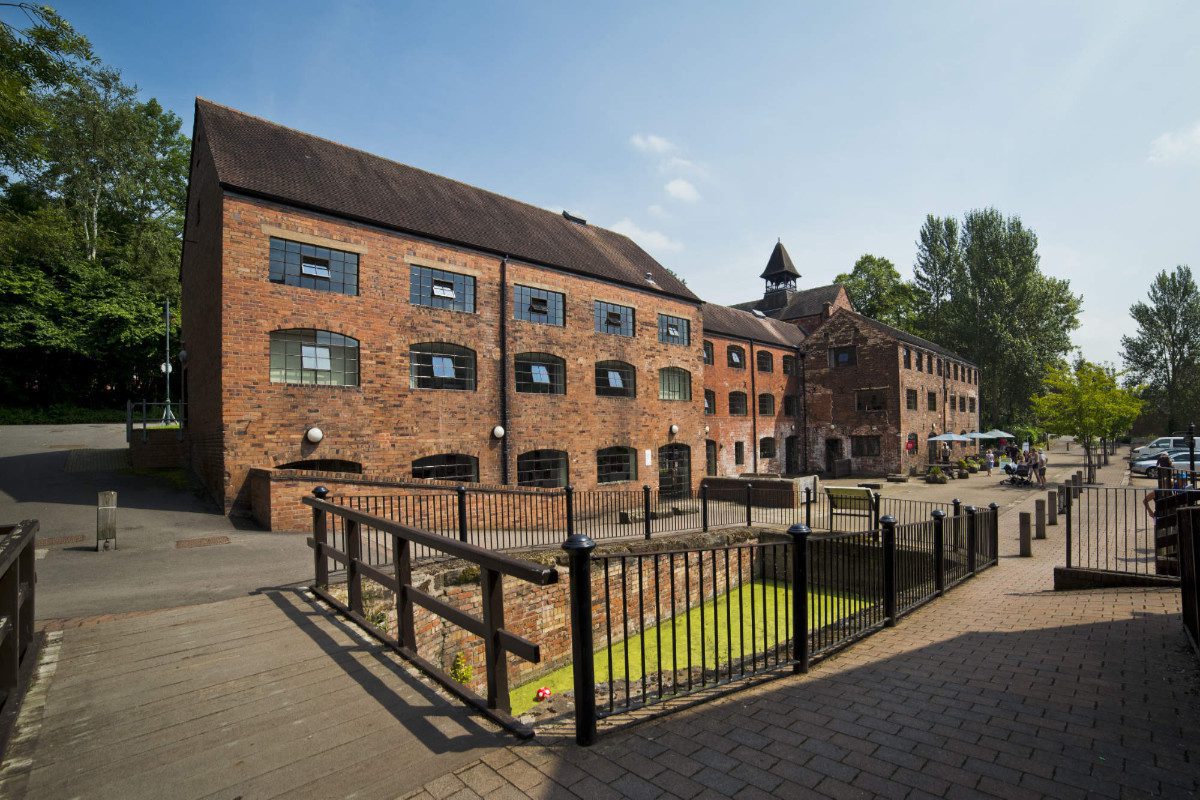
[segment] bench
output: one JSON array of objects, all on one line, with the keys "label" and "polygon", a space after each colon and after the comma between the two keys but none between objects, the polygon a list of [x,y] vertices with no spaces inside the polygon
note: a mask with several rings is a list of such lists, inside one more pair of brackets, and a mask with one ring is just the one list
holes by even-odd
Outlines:
[{"label": "bench", "polygon": [[838,516],[863,517],[873,522],[875,509],[873,492],[869,489],[856,487],[825,487],[825,492],[829,501],[831,521]]}]

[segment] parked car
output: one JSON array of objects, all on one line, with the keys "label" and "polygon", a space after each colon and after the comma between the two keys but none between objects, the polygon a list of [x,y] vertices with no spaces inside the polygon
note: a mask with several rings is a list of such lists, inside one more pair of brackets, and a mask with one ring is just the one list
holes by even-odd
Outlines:
[{"label": "parked car", "polygon": [[[1140,459],[1131,464],[1131,472],[1152,477],[1157,476],[1158,471],[1157,462],[1161,453],[1150,458]],[[1190,470],[1190,452],[1186,449],[1174,449],[1166,452],[1170,458],[1172,470]],[[1200,448],[1198,448],[1196,458],[1198,467],[1200,467]]]},{"label": "parked car", "polygon": [[[1131,453],[1131,460],[1140,460],[1156,456],[1160,453],[1167,450],[1186,449],[1189,443],[1186,436],[1160,437],[1141,447],[1133,449]],[[1196,449],[1200,452],[1200,437],[1196,437]]]}]

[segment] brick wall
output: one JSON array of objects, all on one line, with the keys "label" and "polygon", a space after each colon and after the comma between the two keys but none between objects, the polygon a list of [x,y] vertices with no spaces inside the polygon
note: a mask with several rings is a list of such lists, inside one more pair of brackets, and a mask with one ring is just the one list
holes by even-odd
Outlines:
[{"label": "brick wall", "polygon": [[[900,341],[896,347],[896,360],[900,386],[901,414],[900,430],[902,442],[907,441],[909,434],[916,434],[916,450],[902,452],[900,470],[907,471],[911,466],[923,471],[930,462],[930,447],[939,448],[934,458],[940,458],[940,443],[928,443],[928,435],[948,432],[965,433],[979,430],[978,386],[975,382],[976,369],[959,362],[958,378],[954,378],[953,361],[943,356]],[[978,444],[973,443],[950,443],[951,457],[955,460],[978,449]],[[975,410],[959,411],[957,401],[959,397],[975,400]],[[908,408],[906,394],[909,389],[917,391],[917,407],[915,411]],[[930,392],[936,397],[936,410],[930,410],[928,399]],[[952,411],[950,402],[951,396],[956,400]],[[905,367],[905,350],[908,354],[907,362],[909,366]]]},{"label": "brick wall", "polygon": [[178,429],[151,429],[144,431],[135,430],[130,445],[130,465],[137,469],[177,469],[188,464],[188,448]]}]

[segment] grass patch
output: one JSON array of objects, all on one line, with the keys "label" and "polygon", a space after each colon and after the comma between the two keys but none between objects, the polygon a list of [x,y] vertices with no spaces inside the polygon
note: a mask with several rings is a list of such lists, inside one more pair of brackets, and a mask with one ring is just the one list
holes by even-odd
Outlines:
[{"label": "grass patch", "polygon": [[[715,653],[719,665],[729,662],[729,631],[733,630],[733,656],[735,661],[752,652],[762,652],[789,638],[786,622],[790,619],[792,591],[787,583],[756,579],[663,622],[612,646],[613,675],[609,675],[608,648],[602,647],[593,655],[596,683],[625,679],[625,654],[629,652],[629,680],[641,679],[643,654],[648,673],[656,673],[661,641],[663,670],[668,673],[672,667],[672,646],[680,670],[686,670],[689,653],[693,666],[699,666],[702,651],[707,665],[711,669]],[[868,605],[857,597],[845,593],[809,592],[809,625],[827,624],[855,613]],[[511,690],[510,699],[513,714],[518,716],[534,706],[536,689],[546,686],[556,694],[573,689],[573,666],[569,664]],[[706,623],[701,637],[701,615]],[[779,610],[777,627],[775,611],[776,602]],[[614,615],[614,629],[619,625]],[[753,625],[751,597],[753,593]],[[635,606],[630,613],[636,617]]]}]

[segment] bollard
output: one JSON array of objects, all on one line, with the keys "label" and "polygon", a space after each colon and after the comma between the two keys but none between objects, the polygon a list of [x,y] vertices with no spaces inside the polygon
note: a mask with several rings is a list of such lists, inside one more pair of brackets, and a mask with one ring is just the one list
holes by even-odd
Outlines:
[{"label": "bollard", "polygon": [[572,649],[574,667],[574,678],[576,743],[581,746],[590,746],[596,739],[597,712],[595,698],[595,677],[592,615],[591,554],[595,547],[595,542],[585,535],[574,535],[561,545],[568,555],[570,583],[569,588]]},{"label": "bollard", "polygon": [[1036,499],[1035,504],[1034,520],[1035,528],[1035,538],[1041,540],[1046,539],[1046,501],[1043,499]]},{"label": "bollard", "polygon": [[1025,557],[1032,557],[1031,519],[1029,512],[1020,512],[1019,519],[1020,556]]},{"label": "bollard", "polygon": [[1057,492],[1052,490],[1047,492],[1047,524],[1055,527],[1058,523],[1058,497]]},{"label": "bollard", "polygon": [[103,491],[98,493],[96,540],[96,552],[116,550],[117,502],[117,491]]}]

